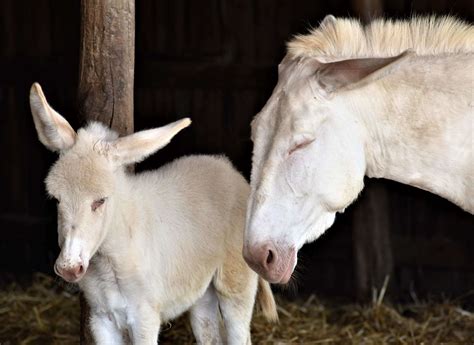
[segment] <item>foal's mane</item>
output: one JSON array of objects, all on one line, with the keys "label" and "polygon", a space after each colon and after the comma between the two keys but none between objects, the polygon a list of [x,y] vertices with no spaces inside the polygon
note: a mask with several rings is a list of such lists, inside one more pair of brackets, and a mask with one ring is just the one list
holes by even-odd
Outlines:
[{"label": "foal's mane", "polygon": [[395,56],[408,49],[412,49],[419,55],[434,55],[446,53],[463,53],[474,52],[474,26],[451,16],[438,17],[434,16],[422,17],[414,17],[408,20],[401,20],[379,19],[373,21],[367,25],[363,25],[358,19],[336,18],[328,16],[319,27],[311,30],[309,34],[296,36],[288,44],[288,53],[294,57],[318,57],[338,59],[342,58],[357,57]]}]

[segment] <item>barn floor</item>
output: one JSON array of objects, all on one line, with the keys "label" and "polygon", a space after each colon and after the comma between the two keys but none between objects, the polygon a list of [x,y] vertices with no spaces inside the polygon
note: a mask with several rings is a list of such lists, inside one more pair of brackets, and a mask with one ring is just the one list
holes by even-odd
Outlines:
[{"label": "barn floor", "polygon": [[[297,303],[278,298],[280,323],[276,325],[267,323],[258,312],[254,319],[252,331],[253,343],[258,344],[421,344],[474,344],[474,314],[461,308],[459,302],[425,303],[392,306],[382,302],[382,297],[369,306],[353,305],[338,305],[318,300],[314,295],[306,300]],[[71,289],[53,278],[43,275],[37,275],[32,285],[25,289],[15,285],[0,291],[0,344],[78,344],[79,316],[78,297]],[[193,344],[193,338],[186,318],[180,318],[172,323],[164,326],[160,338],[160,344]]]}]

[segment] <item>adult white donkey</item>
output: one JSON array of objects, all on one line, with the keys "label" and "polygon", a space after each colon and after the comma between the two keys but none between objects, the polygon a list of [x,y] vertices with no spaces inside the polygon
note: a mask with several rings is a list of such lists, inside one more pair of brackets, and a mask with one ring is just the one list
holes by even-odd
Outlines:
[{"label": "adult white donkey", "polygon": [[305,243],[316,239],[333,224],[337,212],[341,212],[356,199],[363,187],[363,176],[391,179],[435,193],[451,201],[470,213],[474,212],[473,178],[474,42],[474,27],[451,17],[414,18],[408,21],[376,21],[365,27],[355,20],[327,16],[319,27],[307,35],[297,37],[289,43],[288,53],[279,66],[279,79],[271,97],[252,123],[252,137],[254,144],[250,202],[248,206],[244,256],[251,267],[271,283],[284,283],[289,280],[296,264],[298,250]]},{"label": "adult white donkey", "polygon": [[[166,145],[178,132],[190,124],[189,118],[162,127],[139,132],[122,138],[102,124],[93,122],[76,133],[65,119],[49,106],[39,85],[34,83],[30,96],[31,110],[40,141],[48,148],[61,154],[51,169],[46,180],[47,192],[58,200],[58,240],[61,250],[54,270],[67,281],[78,283],[91,307],[91,328],[96,343],[102,345],[123,345],[123,333],[127,333],[133,344],[156,345],[160,324],[190,309],[192,328],[199,344],[221,344],[225,338],[228,344],[250,344],[250,323],[258,284],[261,290],[257,297],[267,318],[277,319],[276,308],[270,286],[249,268],[242,257],[246,204],[250,187],[226,158],[210,156],[190,156],[179,159],[157,170],[136,174],[127,174],[124,166],[142,160]],[[219,313],[222,317],[225,329],[221,338]]]}]

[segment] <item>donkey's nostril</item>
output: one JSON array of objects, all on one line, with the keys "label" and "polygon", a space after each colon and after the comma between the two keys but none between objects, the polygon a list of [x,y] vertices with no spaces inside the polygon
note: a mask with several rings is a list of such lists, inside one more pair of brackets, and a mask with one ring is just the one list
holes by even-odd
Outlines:
[{"label": "donkey's nostril", "polygon": [[78,270],[77,274],[80,275],[84,272],[84,266],[82,265],[80,265]]},{"label": "donkey's nostril", "polygon": [[274,254],[272,250],[268,250],[268,256],[267,254],[266,264],[269,265],[274,261]]}]

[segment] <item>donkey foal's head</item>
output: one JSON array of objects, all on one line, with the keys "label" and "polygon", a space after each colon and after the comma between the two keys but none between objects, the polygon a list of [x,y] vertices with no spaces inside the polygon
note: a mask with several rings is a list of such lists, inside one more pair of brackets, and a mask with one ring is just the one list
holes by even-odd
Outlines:
[{"label": "donkey foal's head", "polygon": [[46,179],[46,188],[49,195],[57,200],[58,208],[58,241],[61,251],[54,267],[56,273],[69,282],[77,282],[85,275],[90,260],[100,247],[106,236],[111,222],[117,197],[124,188],[118,188],[126,182],[124,166],[138,162],[165,146],[179,131],[190,124],[190,120],[186,118],[163,127],[143,131],[121,138],[116,133],[100,123],[93,122],[76,133],[65,119],[49,106],[39,84],[34,83],[30,92],[30,105],[39,139],[50,150],[59,152],[59,158],[52,167]]}]

